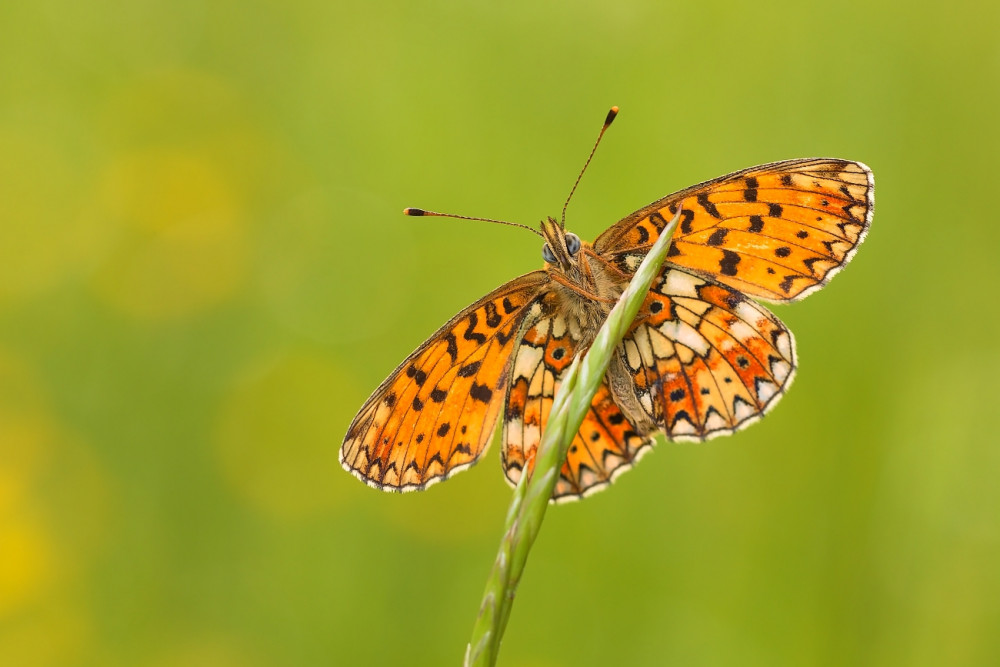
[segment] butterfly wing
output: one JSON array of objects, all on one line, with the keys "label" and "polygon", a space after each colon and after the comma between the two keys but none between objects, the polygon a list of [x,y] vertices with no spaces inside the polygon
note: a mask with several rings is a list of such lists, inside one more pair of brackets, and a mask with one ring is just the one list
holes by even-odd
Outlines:
[{"label": "butterfly wing", "polygon": [[622,343],[622,359],[632,379],[642,409],[659,425],[670,440],[703,440],[736,431],[750,424],[771,408],[790,385],[796,368],[794,340],[790,331],[766,309],[732,289],[698,274],[667,265],[658,275],[637,317]]},{"label": "butterfly wing", "polygon": [[860,162],[818,158],[783,161],[751,168],[696,185],[658,200],[625,218],[601,234],[594,243],[594,250],[606,256],[650,247],[668,221],[681,209],[681,217],[667,261],[712,277],[751,296],[777,302],[800,299],[823,286],[853,256],[867,232],[872,217],[874,201],[872,170]]},{"label": "butterfly wing", "polygon": [[[526,322],[525,331],[516,351],[506,401],[502,457],[505,476],[511,484],[516,484],[525,469],[532,470],[535,455],[545,429],[554,396],[568,367],[581,347],[583,332],[578,321],[561,313],[551,313]],[[551,499],[557,502],[578,499],[604,488],[619,474],[629,468],[652,444],[652,438],[642,435],[618,405],[606,379],[599,388],[576,436],[570,446]]]},{"label": "butterfly wing", "polygon": [[402,362],[365,403],[348,429],[339,457],[344,468],[369,485],[387,491],[419,490],[473,464],[485,450],[493,433],[503,401],[503,391],[521,322],[549,280],[545,271],[536,271],[511,281],[460,312]]}]

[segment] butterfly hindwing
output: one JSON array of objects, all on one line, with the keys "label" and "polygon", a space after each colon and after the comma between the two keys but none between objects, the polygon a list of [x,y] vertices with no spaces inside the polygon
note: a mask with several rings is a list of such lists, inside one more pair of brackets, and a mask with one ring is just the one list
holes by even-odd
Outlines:
[{"label": "butterfly hindwing", "polygon": [[398,491],[422,489],[475,462],[489,443],[503,404],[503,395],[511,357],[523,319],[536,306],[535,301],[549,278],[545,271],[536,271],[515,279],[463,310],[418,348],[382,383],[361,409],[348,429],[340,454],[342,466],[367,484],[383,490]]},{"label": "butterfly hindwing", "polygon": [[874,196],[872,172],[865,164],[844,160],[817,158],[777,162],[740,171],[686,189],[663,198],[626,217],[600,235],[594,243],[595,252],[609,255],[648,248],[680,208],[681,216],[668,258],[670,262],[705,274],[750,296],[777,302],[800,299],[824,285],[851,258],[866,234],[872,217]]},{"label": "butterfly hindwing", "polygon": [[790,332],[773,314],[731,288],[689,271],[667,264],[661,271],[621,346],[622,361],[632,375],[640,406],[671,440],[703,440],[743,428],[771,408],[792,381],[795,367],[794,341]]},{"label": "butterfly hindwing", "polygon": [[[516,350],[507,395],[503,437],[502,464],[509,483],[516,484],[526,467],[530,471],[547,422],[553,399],[564,373],[580,349],[583,333],[580,323],[571,317],[558,313],[527,322],[523,336]],[[551,498],[557,502],[577,499],[603,488],[619,474],[629,468],[653,441],[640,433],[618,405],[605,379],[591,403],[591,407],[569,449]]]}]

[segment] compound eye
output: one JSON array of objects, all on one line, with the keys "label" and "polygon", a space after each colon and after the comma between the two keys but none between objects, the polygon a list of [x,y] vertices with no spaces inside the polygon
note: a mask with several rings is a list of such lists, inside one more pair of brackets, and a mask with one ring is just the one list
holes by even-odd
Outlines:
[{"label": "compound eye", "polygon": [[572,233],[566,233],[566,243],[568,252],[572,256],[576,255],[582,245],[579,237]]},{"label": "compound eye", "polygon": [[550,248],[547,243],[543,245],[542,254],[543,259],[548,263],[556,264],[556,259]]}]

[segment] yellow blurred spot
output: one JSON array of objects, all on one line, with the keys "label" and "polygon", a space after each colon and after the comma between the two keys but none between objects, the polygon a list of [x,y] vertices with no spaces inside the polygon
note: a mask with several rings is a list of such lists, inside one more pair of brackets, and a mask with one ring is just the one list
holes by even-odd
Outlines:
[{"label": "yellow blurred spot", "polygon": [[107,518],[107,483],[92,452],[58,424],[51,414],[38,380],[30,366],[0,347],[0,621],[43,603],[90,564],[92,556],[102,539]]},{"label": "yellow blurred spot", "polygon": [[337,368],[320,356],[296,355],[281,359],[256,370],[235,387],[223,406],[218,423],[216,439],[221,467],[227,479],[242,496],[261,510],[284,516],[300,516],[327,510],[343,501],[345,484],[354,483],[341,469],[337,453],[354,406],[345,404],[349,384]]},{"label": "yellow blurred spot", "polygon": [[0,516],[0,569],[0,618],[7,616],[10,612],[38,595],[51,580],[52,564],[50,540],[43,533],[39,524],[24,517]]},{"label": "yellow blurred spot", "polygon": [[33,492],[52,457],[52,429],[37,417],[11,412],[9,404],[0,404],[0,619],[6,618],[14,612],[36,600],[52,587],[56,578],[56,569],[53,560],[54,545],[39,515],[40,509]]},{"label": "yellow blurred spot", "polygon": [[242,208],[224,172],[207,157],[196,153],[166,149],[154,150],[123,156],[110,167],[104,177],[102,193],[106,212],[122,229],[122,239],[95,279],[95,288],[101,297],[127,314],[144,319],[169,319],[190,315],[227,299],[241,286],[246,274],[247,244],[242,223]]},{"label": "yellow blurred spot", "polygon": [[128,315],[154,322],[192,316],[228,300],[246,283],[250,244],[245,222],[269,206],[278,181],[286,171],[275,146],[252,120],[251,105],[227,82],[196,70],[164,70],[132,82],[110,98],[97,123],[102,142],[113,151],[106,160],[88,216],[102,220],[117,233],[117,244],[96,273],[92,284],[99,297]]}]

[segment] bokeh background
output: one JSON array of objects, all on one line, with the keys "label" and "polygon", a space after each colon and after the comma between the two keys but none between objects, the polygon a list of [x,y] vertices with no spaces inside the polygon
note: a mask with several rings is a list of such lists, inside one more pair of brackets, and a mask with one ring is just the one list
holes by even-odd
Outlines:
[{"label": "bokeh background", "polygon": [[504,665],[1000,665],[1000,303],[997,155],[1000,151],[1000,6],[992,2],[529,2],[66,2],[0,3],[0,661],[5,665],[438,665],[459,663],[496,549],[509,493],[500,473],[496,442],[477,467],[423,494],[387,495],[368,489],[340,469],[336,453],[353,413],[395,364],[456,311],[502,282],[541,265],[539,240],[517,230],[478,223],[400,216],[405,205],[533,223],[558,211],[609,106],[622,109],[569,211],[570,227],[586,239],[646,202],[701,180],[770,160],[819,155],[864,160],[876,173],[877,203],[872,233],[850,267],[820,294],[777,311],[798,337],[801,368],[793,389],[762,424],[706,445],[663,445],[602,495],[551,511],[526,571],[501,655]]}]

